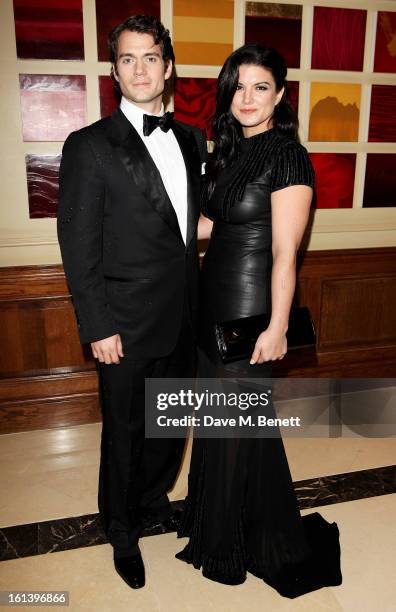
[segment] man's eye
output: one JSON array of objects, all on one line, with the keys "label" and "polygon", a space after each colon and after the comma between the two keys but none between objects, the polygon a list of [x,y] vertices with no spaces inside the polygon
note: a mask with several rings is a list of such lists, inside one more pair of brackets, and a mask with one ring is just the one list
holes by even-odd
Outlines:
[{"label": "man's eye", "polygon": [[153,63],[154,63],[158,60],[157,59],[156,57],[151,57],[147,58],[148,62]]},{"label": "man's eye", "polygon": [[127,64],[131,63],[131,58],[123,58],[122,62],[123,64]]}]

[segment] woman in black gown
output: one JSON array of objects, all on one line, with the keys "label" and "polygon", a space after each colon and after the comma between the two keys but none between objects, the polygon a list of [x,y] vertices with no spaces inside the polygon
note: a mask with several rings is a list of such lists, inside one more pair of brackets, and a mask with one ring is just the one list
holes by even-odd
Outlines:
[{"label": "woman in black gown", "polygon": [[[203,198],[203,218],[200,223],[200,238],[211,237],[202,268],[199,375],[203,378],[228,377],[268,378],[271,374],[271,362],[284,356],[287,350],[286,332],[289,313],[295,287],[296,253],[308,219],[314,181],[313,170],[305,148],[298,142],[297,119],[286,98],[286,67],[283,59],[276,51],[255,45],[245,45],[231,54],[219,75],[214,130],[215,149],[206,170],[206,185]],[[239,584],[245,581],[247,571],[262,578],[284,596],[293,597],[323,586],[341,584],[338,529],[335,523],[329,525],[317,512],[301,519],[282,440],[278,437],[241,439],[194,439],[189,479],[189,488],[178,536],[189,536],[189,543],[176,557],[202,569],[204,577],[226,584]],[[213,323],[270,312],[271,316],[269,327],[259,335],[251,358],[224,365],[217,352],[213,332]]]}]

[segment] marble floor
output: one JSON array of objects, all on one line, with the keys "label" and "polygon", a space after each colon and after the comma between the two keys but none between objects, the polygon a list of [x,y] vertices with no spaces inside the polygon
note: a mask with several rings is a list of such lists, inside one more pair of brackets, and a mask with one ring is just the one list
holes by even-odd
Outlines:
[{"label": "marble floor", "polygon": [[[396,612],[394,573],[396,542],[396,438],[285,438],[284,442],[302,514],[318,510],[328,522],[336,521],[339,527],[342,558],[343,584],[337,587],[323,589],[293,600],[284,599],[260,580],[250,575],[243,585],[231,587],[205,580],[200,572],[173,557],[187,541],[171,533],[141,538],[141,547],[147,570],[147,587],[138,591],[130,590],[112,569],[112,553],[110,545],[102,543],[97,526],[96,504],[100,425],[95,424],[76,427],[6,435],[0,436],[0,559],[0,590],[69,590],[71,610],[114,611],[132,610],[174,612],[213,610],[217,612],[291,610],[312,612],[334,610],[353,612]],[[186,495],[188,467],[191,446],[190,442],[186,447],[185,460],[171,498],[178,501]]]}]

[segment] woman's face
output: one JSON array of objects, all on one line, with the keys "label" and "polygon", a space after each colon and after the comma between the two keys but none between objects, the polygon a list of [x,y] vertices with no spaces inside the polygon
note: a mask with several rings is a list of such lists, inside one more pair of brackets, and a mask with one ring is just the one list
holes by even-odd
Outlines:
[{"label": "woman's face", "polygon": [[267,130],[271,127],[271,120],[275,106],[280,100],[283,94],[283,88],[277,93],[274,79],[271,73],[261,66],[246,64],[242,64],[239,69],[239,77],[238,86],[233,98],[231,106],[231,111],[234,117],[238,120],[242,127],[244,136],[248,137]]}]

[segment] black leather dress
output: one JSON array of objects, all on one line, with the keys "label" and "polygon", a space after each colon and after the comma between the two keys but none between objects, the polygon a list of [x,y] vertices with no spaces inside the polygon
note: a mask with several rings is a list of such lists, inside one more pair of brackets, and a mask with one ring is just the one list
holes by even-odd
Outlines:
[{"label": "black leather dress", "polygon": [[[201,570],[205,577],[226,584],[239,584],[245,581],[248,572],[260,577],[284,596],[292,598],[321,587],[341,583],[339,542],[337,524],[330,525],[317,512],[301,518],[282,438],[227,438],[207,439],[194,437],[187,498],[178,536],[189,536],[189,543],[175,556]],[[268,312],[271,308],[271,192],[295,184],[313,185],[314,175],[306,150],[298,143],[281,135],[273,129],[243,141],[240,156],[236,163],[221,174],[212,197],[205,206],[205,214],[214,220],[214,227],[203,265],[201,283],[200,377],[204,378],[238,376],[253,378],[270,376],[270,363],[250,367],[248,359],[223,366],[216,352],[212,328],[214,321],[228,320]]]},{"label": "black leather dress", "polygon": [[[297,142],[278,133],[275,129],[242,140],[240,156],[235,164],[221,173],[212,197],[205,204],[204,214],[214,221],[212,235],[203,262],[200,293],[200,344],[213,363],[218,365],[217,373],[204,371],[201,375],[206,377],[224,374],[218,359],[213,336],[213,322],[231,320],[271,312],[272,239],[271,210],[271,192],[291,185],[302,184],[314,186],[314,175],[312,166],[305,148]],[[252,369],[247,360],[236,364],[230,364],[226,369],[233,373],[237,370],[250,376],[262,376],[271,372],[268,364]]]}]

